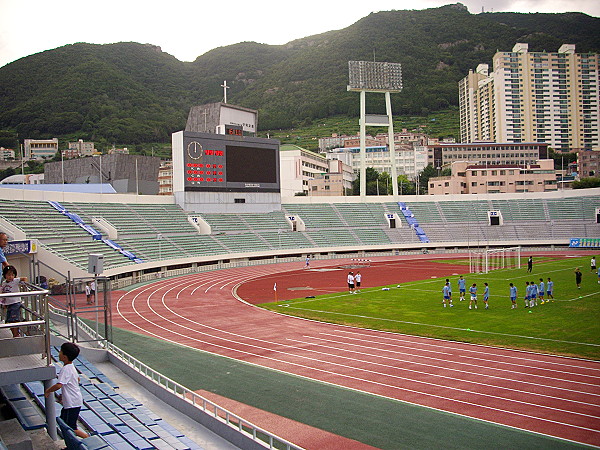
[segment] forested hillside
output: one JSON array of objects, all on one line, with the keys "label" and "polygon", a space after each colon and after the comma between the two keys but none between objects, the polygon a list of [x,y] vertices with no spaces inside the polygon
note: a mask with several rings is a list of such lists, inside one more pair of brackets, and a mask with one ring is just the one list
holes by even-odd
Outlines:
[{"label": "forested hillside", "polygon": [[[211,50],[192,62],[182,62],[163,52],[156,46],[133,43],[98,45],[79,43],[29,56],[0,68],[0,129],[18,133],[19,138],[63,137],[132,144],[143,142],[166,142],[172,132],[183,128],[191,105],[221,101],[223,79],[232,87],[228,93],[228,102],[259,110],[259,128],[263,130],[293,127],[300,123],[339,114],[358,115],[358,94],[346,92],[349,60],[369,60],[399,62],[403,67],[404,91],[392,96],[394,112],[418,115],[444,109],[457,104],[457,82],[480,63],[489,63],[497,50],[510,51],[516,42],[528,42],[532,51],[555,51],[563,43],[576,44],[578,52],[600,52],[600,20],[580,13],[555,14],[469,13],[464,6],[457,4],[420,11],[393,11],[373,13],[346,28],[300,39],[281,46],[275,46],[246,42]],[[376,96],[369,108],[374,112],[383,108],[382,96]]]}]

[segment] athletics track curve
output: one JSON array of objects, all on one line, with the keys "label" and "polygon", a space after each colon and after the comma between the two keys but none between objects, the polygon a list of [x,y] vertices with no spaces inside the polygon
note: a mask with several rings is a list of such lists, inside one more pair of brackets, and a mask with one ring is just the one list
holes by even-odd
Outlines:
[{"label": "athletics track curve", "polygon": [[[346,270],[337,266],[342,262],[330,261],[312,261],[310,270],[302,270],[302,262],[247,267],[210,272],[160,280],[114,296],[114,326],[276,370],[380,396],[589,445],[600,446],[600,362],[559,357],[326,324],[280,315],[255,307],[249,304],[274,300],[273,286],[276,281],[279,300],[329,292],[344,292]],[[432,262],[435,256],[426,256],[385,258],[373,260],[373,267],[360,270],[371,285],[383,285],[461,272],[465,267]]]}]

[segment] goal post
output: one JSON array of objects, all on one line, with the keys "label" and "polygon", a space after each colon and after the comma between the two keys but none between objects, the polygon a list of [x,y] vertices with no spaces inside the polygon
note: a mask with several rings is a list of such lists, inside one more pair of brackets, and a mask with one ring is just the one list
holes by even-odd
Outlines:
[{"label": "goal post", "polygon": [[470,273],[489,273],[489,271],[494,270],[514,268],[521,268],[521,246],[511,247],[495,249],[489,249],[478,251],[471,251],[469,254]]}]

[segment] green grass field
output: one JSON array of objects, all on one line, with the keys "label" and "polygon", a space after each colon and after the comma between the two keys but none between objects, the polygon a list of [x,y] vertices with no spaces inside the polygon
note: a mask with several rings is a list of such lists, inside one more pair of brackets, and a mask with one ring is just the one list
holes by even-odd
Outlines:
[{"label": "green grass field", "polygon": [[[277,303],[266,303],[259,306],[281,313],[328,322],[380,330],[445,339],[600,360],[600,286],[597,274],[590,271],[588,256],[579,258],[553,259],[536,258],[532,273],[526,273],[526,262],[521,269],[506,269],[493,271],[487,274],[466,274],[467,288],[473,283],[478,283],[478,310],[468,310],[468,298],[460,303],[456,275],[407,283],[387,286],[365,289],[354,295],[345,292],[320,296],[310,299],[303,298]],[[549,276],[554,282],[554,301],[529,309],[524,308],[525,281],[534,281],[537,285],[541,277],[546,281]],[[451,280],[454,308],[442,308],[442,288],[446,277]],[[518,287],[518,308],[513,310],[509,297],[509,281]],[[483,298],[484,281],[490,284],[490,309],[484,310]],[[578,265],[584,277],[580,290],[576,288],[574,270]]]}]

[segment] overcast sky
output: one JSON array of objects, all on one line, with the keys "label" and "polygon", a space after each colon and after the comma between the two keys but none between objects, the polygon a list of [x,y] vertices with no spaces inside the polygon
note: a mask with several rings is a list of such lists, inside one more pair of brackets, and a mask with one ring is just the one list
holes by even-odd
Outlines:
[{"label": "overcast sky", "polygon": [[[192,61],[198,56],[214,48],[244,41],[252,41],[275,45],[315,34],[347,27],[372,12],[392,10],[415,9],[415,0],[377,0],[354,2],[323,0],[306,0],[295,2],[268,0],[241,1],[171,0],[158,2],[153,0],[104,0],[100,1],[78,0],[0,0],[0,67],[20,58],[39,52],[78,42],[101,44],[128,41],[158,45],[166,52],[183,61]],[[484,11],[533,12],[554,13],[576,11],[600,17],[600,0],[462,0],[472,14]],[[435,7],[455,2],[439,0],[420,0],[417,9]]]}]

